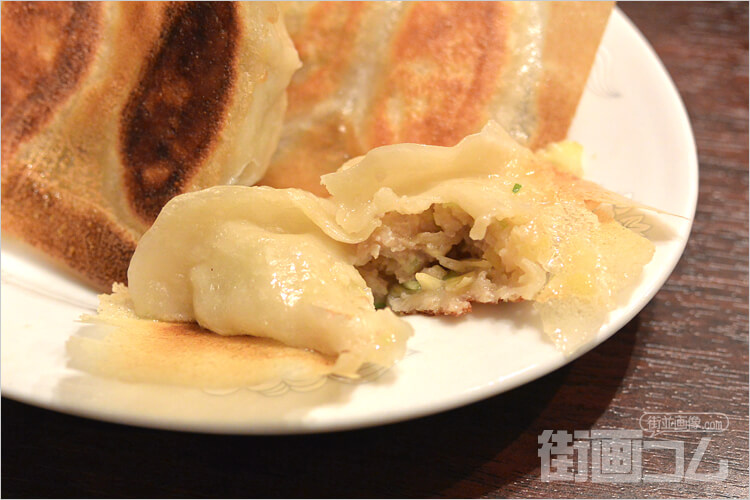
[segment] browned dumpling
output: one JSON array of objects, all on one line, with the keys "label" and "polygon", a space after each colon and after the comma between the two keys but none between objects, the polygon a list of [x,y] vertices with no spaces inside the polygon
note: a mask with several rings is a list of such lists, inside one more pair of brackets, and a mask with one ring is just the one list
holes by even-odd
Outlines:
[{"label": "browned dumpling", "polygon": [[289,89],[289,107],[279,148],[262,183],[274,187],[298,187],[326,197],[327,192],[320,183],[320,175],[335,171],[343,162],[381,145],[407,143],[452,146],[467,135],[478,132],[490,118],[501,124],[516,140],[533,149],[564,139],[573,117],[609,15],[613,2],[293,2],[284,4],[288,28],[304,65],[295,75]]},{"label": "browned dumpling", "polygon": [[153,222],[163,205],[177,194],[219,184],[256,182],[263,174],[278,141],[286,102],[285,89],[299,61],[276,4],[263,2],[213,3],[66,2],[36,3],[3,3],[2,9],[2,227],[60,261],[100,288],[110,288],[112,281],[123,281],[137,238]]}]

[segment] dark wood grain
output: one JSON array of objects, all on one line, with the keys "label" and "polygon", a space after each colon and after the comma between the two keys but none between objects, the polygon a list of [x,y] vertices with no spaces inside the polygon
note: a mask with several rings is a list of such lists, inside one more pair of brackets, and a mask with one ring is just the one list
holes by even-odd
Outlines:
[{"label": "dark wood grain", "polygon": [[[684,255],[667,284],[635,319],[607,342],[566,367],[519,389],[458,410],[401,424],[344,433],[280,437],[234,437],[165,432],[97,422],[50,412],[2,399],[2,496],[141,496],[358,497],[748,497],[748,7],[747,3],[620,3],[621,8],[644,33],[666,65],[682,95],[691,118],[698,145],[701,178],[699,202],[693,232]],[[645,411],[720,412],[730,416],[730,430],[714,435],[702,463],[705,471],[715,470],[720,459],[729,462],[729,477],[724,482],[687,482],[650,484],[542,483],[537,440],[541,430],[638,429],[638,420]],[[646,459],[643,467],[651,472],[667,471],[674,463],[654,456]],[[701,437],[696,434],[665,435],[683,441],[690,456]]]}]

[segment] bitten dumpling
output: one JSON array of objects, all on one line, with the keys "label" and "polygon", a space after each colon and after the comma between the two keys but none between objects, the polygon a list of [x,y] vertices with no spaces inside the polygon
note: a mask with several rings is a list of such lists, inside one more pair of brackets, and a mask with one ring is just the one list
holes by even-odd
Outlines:
[{"label": "bitten dumpling", "polygon": [[412,333],[411,327],[389,310],[375,311],[372,294],[353,264],[355,247],[332,239],[326,232],[337,233],[330,203],[305,192],[258,187],[234,187],[224,186],[179,196],[168,203],[150,230],[142,237],[129,268],[129,289],[137,316],[171,322],[194,322],[220,335],[250,335],[274,339],[288,346],[309,349],[337,358],[333,372],[351,376],[366,361],[387,367],[404,355],[406,340]]},{"label": "bitten dumpling", "polygon": [[338,172],[322,177],[336,207],[336,220],[357,244],[357,266],[371,288],[376,300],[398,312],[459,315],[470,311],[472,302],[492,303],[525,300],[533,301],[541,314],[546,331],[561,350],[571,352],[591,338],[617,303],[617,293],[635,282],[644,266],[652,259],[654,244],[619,224],[606,209],[612,205],[634,206],[634,202],[578,177],[574,171],[580,167],[580,146],[563,142],[536,154],[514,141],[496,122],[490,122],[481,133],[466,137],[455,148],[406,144],[380,147],[347,163]]}]

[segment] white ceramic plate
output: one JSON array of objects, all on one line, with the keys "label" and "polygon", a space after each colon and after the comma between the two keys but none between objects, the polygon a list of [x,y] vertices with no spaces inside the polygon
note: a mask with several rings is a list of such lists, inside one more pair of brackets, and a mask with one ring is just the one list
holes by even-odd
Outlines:
[{"label": "white ceramic plate", "polygon": [[[258,390],[243,389],[221,394],[191,389],[122,383],[90,376],[67,368],[64,343],[80,326],[75,319],[97,307],[95,294],[6,237],[2,250],[2,395],[39,406],[98,419],[151,427],[224,433],[299,433],[347,429],[387,423],[429,414],[470,403],[516,387],[548,373],[570,361],[545,340],[528,304],[476,307],[475,313],[460,319],[408,317],[416,331],[406,358],[394,369],[356,385],[328,379],[301,385],[277,384]],[[653,225],[656,221],[630,211],[617,214],[620,221],[656,240],[657,252],[627,304],[612,313],[609,321],[582,353],[607,339],[638,313],[665,282],[683,252],[690,230],[698,192],[697,158],[689,120],[674,85],[650,46],[617,9],[610,21],[570,136],[584,145],[587,152],[586,174],[589,178],[642,202],[686,218],[658,217],[673,233],[669,239]]]}]

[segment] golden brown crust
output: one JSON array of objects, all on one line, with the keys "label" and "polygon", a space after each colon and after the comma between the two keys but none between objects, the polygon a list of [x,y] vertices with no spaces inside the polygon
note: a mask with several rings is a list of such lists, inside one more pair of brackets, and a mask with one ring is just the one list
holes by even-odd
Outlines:
[{"label": "golden brown crust", "polygon": [[2,8],[2,156],[13,154],[20,143],[30,138],[51,119],[55,112],[75,90],[78,83],[89,68],[100,37],[99,24],[102,10],[99,4],[84,2],[3,2]]},{"label": "golden brown crust", "polygon": [[290,379],[313,383],[333,371],[335,359],[312,351],[290,347],[271,339],[247,336],[222,336],[204,329],[193,323],[169,323],[145,320],[97,319],[108,327],[93,336],[76,335],[68,341],[69,366],[99,376],[110,377],[132,382],[169,384],[210,389],[247,387],[259,384]]},{"label": "golden brown crust", "polygon": [[352,125],[338,115],[334,115],[325,120],[316,121],[315,127],[306,132],[304,140],[309,144],[315,144],[315,147],[292,148],[282,151],[277,150],[273,159],[273,163],[259,184],[281,189],[288,188],[300,188],[321,197],[328,197],[329,193],[323,186],[320,179],[321,175],[334,171],[349,159],[362,154],[363,149],[352,132]]},{"label": "golden brown crust", "polygon": [[462,310],[458,311],[448,309],[428,310],[419,310],[407,312],[403,314],[410,314],[415,313],[427,316],[444,316],[459,317],[472,312],[472,303],[483,304],[517,303],[524,302],[524,298],[519,298],[512,300],[503,300],[499,299],[495,301],[480,301],[472,299],[468,299],[468,302]]},{"label": "golden brown crust", "polygon": [[285,103],[283,91],[298,59],[282,27],[277,6],[269,4],[131,2],[91,4],[2,4],[2,26],[2,228],[42,250],[100,288],[108,288],[113,281],[123,281],[137,238],[145,231],[169,198],[182,192],[234,181],[247,164],[254,170],[264,169],[277,136]]},{"label": "golden brown crust", "polygon": [[294,379],[312,382],[333,372],[336,356],[326,356],[311,350],[291,347],[272,339],[246,335],[224,336],[211,332],[194,323],[174,323],[141,319],[137,317],[127,288],[119,284],[114,284],[111,295],[101,295],[97,315],[82,318],[89,326],[70,339],[65,347],[69,357],[69,366],[97,375],[137,382],[174,384],[206,388],[244,387],[276,380]]},{"label": "golden brown crust", "polygon": [[349,4],[291,5],[284,14],[292,20],[290,32],[304,64],[290,88],[290,101],[282,141],[261,184],[279,188],[297,187],[327,197],[319,177],[334,171],[349,159],[382,145],[406,142],[451,146],[467,135],[477,132],[491,117],[499,122],[523,144],[535,148],[565,138],[581,95],[613,2],[530,2],[417,2],[409,3]]},{"label": "golden brown crust", "polygon": [[[357,63],[353,42],[373,5],[369,2],[288,2],[283,3],[288,28],[303,64],[295,74],[287,89],[288,103],[286,117],[288,121],[314,113],[314,109],[319,103],[335,98],[335,94],[340,91],[348,72]],[[305,132],[305,144],[316,144],[310,148],[305,147],[276,150],[271,166],[259,183],[276,188],[298,187],[320,196],[327,197],[328,193],[320,182],[321,171],[330,172],[352,157],[361,154],[363,147],[354,135],[352,125],[341,113],[336,112],[314,121],[314,125]]]},{"label": "golden brown crust", "polygon": [[156,358],[171,358],[177,355],[184,355],[184,351],[191,351],[204,356],[208,353],[228,353],[233,357],[242,358],[249,363],[264,360],[285,359],[287,363],[291,359],[296,358],[325,367],[333,367],[335,359],[331,356],[326,356],[313,351],[291,347],[273,339],[246,335],[226,336],[217,334],[194,323],[173,323],[157,321],[150,321],[148,325],[148,334],[152,336],[149,340],[157,349],[151,350],[149,354]]},{"label": "golden brown crust", "polygon": [[131,93],[123,111],[120,144],[120,155],[124,167],[125,187],[130,205],[138,216],[146,223],[153,222],[164,204],[174,196],[182,192],[217,142],[236,71],[237,38],[239,30],[236,6],[230,3],[218,2],[214,5],[190,2],[168,8],[168,21],[164,29],[159,48],[151,53],[140,81]]},{"label": "golden brown crust", "polygon": [[536,149],[565,138],[574,116],[583,91],[614,2],[550,2],[548,20],[543,49],[543,63],[544,73],[537,96],[538,127],[529,142],[530,149]]},{"label": "golden brown crust", "polygon": [[107,289],[113,281],[126,279],[125,270],[135,247],[136,238],[98,208],[57,189],[44,172],[17,162],[14,156],[22,144],[32,140],[54,117],[80,85],[90,70],[101,40],[102,5],[84,2],[54,2],[48,3],[4,2],[2,9],[2,229],[24,240],[84,276],[99,289]]},{"label": "golden brown crust", "polygon": [[441,310],[424,310],[410,311],[404,314],[409,314],[416,313],[421,314],[425,316],[429,316],[433,317],[438,316],[443,316],[460,317],[471,312],[472,310],[472,306],[469,302],[462,310],[458,311],[451,310],[447,309]]},{"label": "golden brown crust", "polygon": [[447,146],[452,146],[465,136],[478,130],[488,119],[487,107],[495,90],[495,85],[502,67],[506,39],[508,6],[498,2],[418,2],[413,4],[395,33],[388,66],[382,84],[374,96],[368,144],[372,147],[403,142]]},{"label": "golden brown crust", "polygon": [[136,235],[123,229],[120,225],[98,207],[54,188],[47,179],[31,168],[19,168],[12,171],[3,179],[1,196],[2,206],[2,230],[19,237],[84,277],[99,290],[107,291],[113,282],[126,282],[128,264],[136,246]]}]

